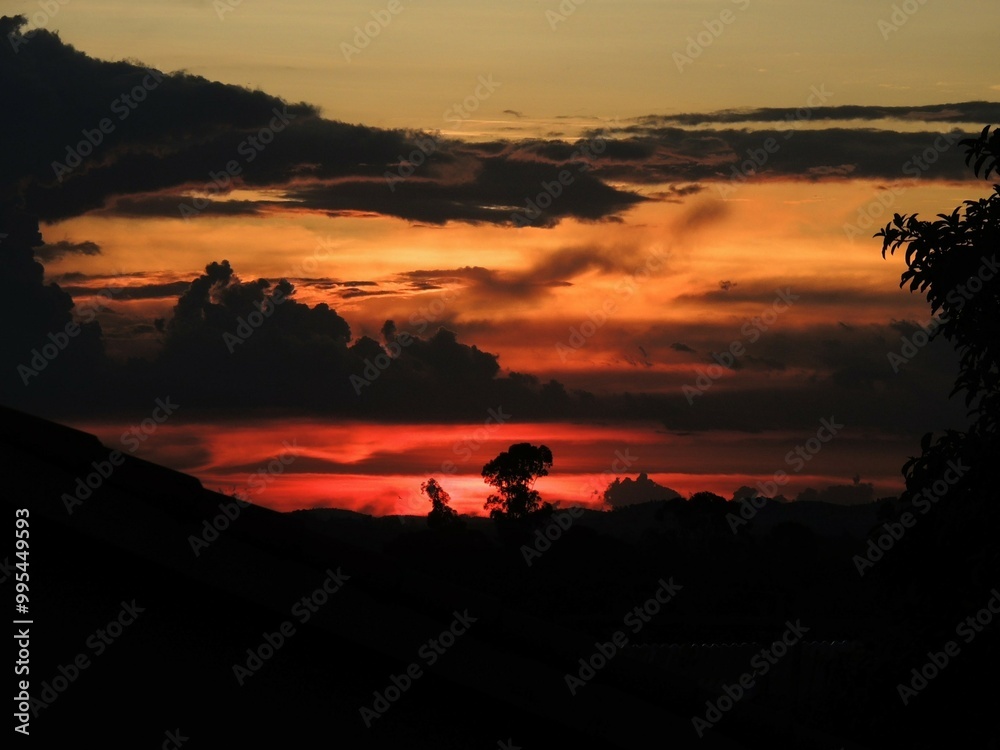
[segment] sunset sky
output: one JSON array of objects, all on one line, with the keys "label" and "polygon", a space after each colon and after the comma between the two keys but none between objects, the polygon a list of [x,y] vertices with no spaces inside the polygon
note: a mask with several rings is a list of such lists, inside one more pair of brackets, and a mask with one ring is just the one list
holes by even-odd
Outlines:
[{"label": "sunset sky", "polygon": [[[788,0],[552,0],[391,2],[66,0],[52,16],[37,2],[6,2],[3,11],[47,32],[19,38],[5,20],[0,78],[19,108],[3,134],[23,147],[6,158],[5,190],[14,185],[40,220],[45,278],[73,296],[77,314],[98,307],[105,369],[56,407],[30,401],[49,373],[11,393],[9,402],[94,432],[113,447],[168,394],[180,408],[141,443],[138,454],[280,510],[327,505],[379,513],[426,513],[418,485],[436,476],[462,512],[483,512],[482,465],[514,442],[546,443],[554,454],[553,469],[537,486],[545,500],[595,505],[610,479],[641,474],[685,494],[707,489],[729,498],[740,487],[791,474],[779,491],[790,499],[807,488],[873,482],[876,497],[901,491],[900,467],[926,432],[964,425],[962,403],[948,399],[958,360],[946,343],[934,341],[896,368],[890,360],[931,316],[923,296],[898,287],[904,259],[883,256],[874,232],[896,212],[935,215],[990,192],[967,168],[959,141],[1000,120],[1000,77],[994,59],[999,8],[994,0],[792,2]],[[228,347],[220,334],[283,278],[296,290],[245,342]],[[808,460],[788,460],[789,453],[816,437],[825,419],[844,426]],[[355,380],[395,340],[402,355],[367,386]],[[105,118],[113,125],[75,168],[68,155]],[[248,483],[288,446],[296,456],[260,489]],[[121,102],[138,85],[142,101]]]}]

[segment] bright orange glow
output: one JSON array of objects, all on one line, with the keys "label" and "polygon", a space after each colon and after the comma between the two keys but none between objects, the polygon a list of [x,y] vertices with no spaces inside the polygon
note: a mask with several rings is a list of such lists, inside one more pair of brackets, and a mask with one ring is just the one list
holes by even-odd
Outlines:
[{"label": "bright orange glow", "polygon": [[[327,218],[298,214],[265,219],[127,220],[83,216],[47,228],[46,237],[86,238],[102,246],[101,256],[61,258],[46,265],[47,277],[57,279],[68,271],[110,275],[143,270],[145,277],[127,284],[193,280],[209,261],[230,258],[241,278],[297,278],[297,299],[310,304],[326,301],[350,322],[354,336],[377,336],[383,322],[393,318],[399,328],[425,334],[442,324],[468,334],[481,349],[500,354],[502,367],[548,376],[568,370],[591,370],[623,359],[622,342],[633,343],[637,332],[653,326],[687,328],[693,321],[738,335],[742,322],[764,311],[778,288],[801,294],[801,302],[778,322],[782,330],[801,329],[835,320],[851,325],[927,316],[924,300],[897,288],[901,262],[881,259],[878,241],[867,239],[895,208],[869,222],[861,237],[847,237],[844,230],[880,191],[878,182],[781,182],[741,185],[724,201],[712,186],[689,205],[649,203],[630,210],[627,224],[607,225],[567,221],[549,230],[456,225],[428,227],[388,218]],[[411,271],[448,271],[469,266],[485,266],[500,279],[529,285],[524,292],[508,292],[456,276],[450,281],[448,302],[441,302],[444,292],[415,289],[403,275]],[[960,202],[969,186],[906,187],[906,208],[932,213]],[[555,346],[595,315],[607,301],[614,311],[579,353],[562,358]],[[607,268],[585,267],[559,275],[557,262],[545,263],[560,252],[595,248]],[[313,287],[308,279],[375,282],[380,296],[343,297],[343,289]],[[168,315],[176,297],[117,304],[147,320]],[[735,291],[754,291],[760,299],[721,304],[702,299],[725,279],[736,283]],[[837,289],[865,295],[863,305],[836,298]],[[689,220],[694,206],[709,217],[693,227]],[[642,274],[647,262],[665,258],[649,275]],[[660,357],[657,366],[678,365]]]},{"label": "bright orange glow", "polygon": [[[300,213],[257,219],[110,219],[91,214],[48,227],[46,237],[92,240],[102,246],[102,255],[61,258],[46,265],[49,279],[73,271],[120,276],[125,286],[191,281],[209,261],[230,258],[241,278],[294,278],[301,302],[326,302],[348,320],[354,337],[376,337],[387,318],[415,335],[429,336],[440,324],[457,331],[461,341],[499,355],[501,370],[524,372],[597,393],[636,392],[675,394],[706,368],[707,354],[741,340],[752,355],[763,357],[770,336],[821,337],[824,325],[859,329],[928,317],[925,300],[897,287],[902,260],[881,258],[879,241],[867,239],[897,206],[865,222],[860,236],[846,232],[885,186],[866,181],[764,182],[739,185],[724,199],[713,184],[684,204],[652,202],[634,207],[621,225],[566,221],[551,229],[512,229],[487,226],[421,226],[390,218],[330,218]],[[528,424],[531,415],[515,415],[511,423],[485,433],[483,425],[332,424],[321,420],[169,425],[144,447],[150,458],[192,473],[214,488],[246,488],[248,476],[282,451],[282,440],[297,441],[297,459],[253,498],[276,509],[333,505],[378,513],[425,512],[418,485],[437,476],[462,512],[481,513],[487,490],[478,473],[483,464],[514,441],[549,444],[556,460],[552,475],[538,481],[538,489],[551,502],[595,504],[612,477],[644,473],[684,494],[707,489],[726,496],[788,467],[783,456],[806,435],[703,433],[681,437],[664,433],[662,425]],[[898,467],[915,446],[904,440],[843,438],[792,479],[782,493],[792,496],[805,487],[847,482],[858,472],[884,495],[899,490]],[[793,391],[816,372],[792,366],[765,370],[723,371],[713,384],[716,395],[735,389]],[[967,198],[969,185],[900,183],[907,210],[933,214]],[[158,297],[105,303],[114,313],[100,317],[107,332],[129,321],[169,317],[177,290]],[[108,350],[117,357],[155,355],[160,336],[151,332],[142,337],[111,337]],[[759,344],[747,340],[744,326],[769,313],[781,289],[797,296],[796,302],[769,321]],[[368,281],[379,296],[345,296],[344,289],[317,281]],[[106,280],[78,281],[77,305],[93,303]],[[639,457],[635,464],[613,472],[614,451],[627,449]],[[424,271],[438,288],[426,290],[411,281]],[[106,425],[91,425],[113,443],[116,431]],[[489,277],[461,271],[470,267],[488,268]],[[677,343],[692,344],[697,354],[674,348]]]},{"label": "bright orange glow", "polygon": [[[899,491],[898,470],[893,453],[904,446],[887,440],[886,451],[872,454],[870,441],[842,438],[821,454],[800,474],[795,474],[785,459],[786,452],[806,436],[771,434],[766,437],[718,432],[701,436],[668,434],[654,424],[599,425],[560,423],[451,424],[389,425],[270,419],[262,421],[216,424],[164,424],[142,446],[137,455],[197,476],[210,489],[239,492],[255,503],[281,510],[311,507],[339,507],[377,514],[426,514],[430,504],[419,492],[420,483],[434,476],[452,497],[454,507],[465,514],[483,514],[483,504],[490,490],[479,475],[483,465],[514,442],[549,445],[555,459],[550,474],[535,483],[545,501],[600,508],[604,489],[615,477],[636,476],[641,472],[686,496],[706,489],[729,498],[738,487],[772,479],[782,469],[793,476],[779,491],[791,498],[804,488],[846,483],[857,466],[882,495]],[[73,425],[98,435],[106,445],[124,450],[120,435],[129,425],[89,424]],[[729,473],[717,473],[720,463],[732,467]]]}]

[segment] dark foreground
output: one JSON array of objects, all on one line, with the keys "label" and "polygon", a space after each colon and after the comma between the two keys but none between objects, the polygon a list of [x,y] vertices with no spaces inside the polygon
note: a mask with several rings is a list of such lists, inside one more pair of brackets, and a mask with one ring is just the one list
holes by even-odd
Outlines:
[{"label": "dark foreground", "polygon": [[[995,499],[937,504],[925,514],[892,501],[866,508],[767,508],[735,534],[727,518],[732,504],[678,500],[571,519],[548,546],[527,530],[496,531],[487,521],[471,521],[463,530],[428,530],[420,519],[378,519],[338,512],[280,514],[207,491],[192,478],[131,458],[109,470],[109,451],[88,435],[5,410],[0,438],[10,524],[18,508],[29,510],[29,612],[30,625],[11,625],[30,651],[30,672],[12,677],[29,680],[31,745],[50,748],[92,737],[106,747],[554,748],[558,747],[849,748],[998,747],[996,674],[1000,661],[1000,567],[996,537],[1000,515]],[[18,560],[12,543],[4,557],[2,592],[13,605]],[[67,502],[82,477],[98,486],[82,502]],[[890,547],[870,566],[869,539]]]}]

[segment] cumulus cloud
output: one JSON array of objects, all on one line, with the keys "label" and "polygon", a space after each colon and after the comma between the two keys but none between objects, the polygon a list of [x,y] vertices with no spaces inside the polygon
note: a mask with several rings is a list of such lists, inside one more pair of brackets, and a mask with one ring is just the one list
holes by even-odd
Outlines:
[{"label": "cumulus cloud", "polygon": [[680,497],[680,493],[659,484],[649,478],[646,473],[640,473],[635,480],[628,477],[623,479],[617,478],[609,484],[604,493],[604,502],[613,509],[652,501],[669,500]]},{"label": "cumulus cloud", "polygon": [[[25,388],[16,369],[74,320],[74,302],[66,290],[43,282],[44,272],[31,251],[42,244],[35,221],[9,214],[3,217],[8,236],[2,240],[4,277],[9,283],[0,320],[6,342],[2,402],[15,407],[44,411],[61,406],[99,414],[144,409],[152,394],[170,394],[193,411],[210,409],[219,414],[239,415],[257,410],[330,415],[376,420],[478,420],[487,408],[498,407],[529,419],[656,420],[672,432],[781,430],[810,433],[820,417],[833,415],[856,431],[890,429],[916,437],[929,427],[963,427],[964,408],[946,398],[955,376],[957,355],[944,341],[933,341],[896,373],[886,358],[917,325],[908,321],[846,327],[833,323],[770,331],[748,346],[739,370],[707,387],[692,405],[681,389],[696,383],[696,374],[680,368],[641,367],[649,384],[648,393],[616,393],[615,372],[592,374],[595,385],[606,375],[612,387],[593,395],[523,373],[503,372],[498,356],[465,342],[454,330],[442,328],[419,334],[395,323],[383,325],[380,342],[367,337],[354,338],[349,322],[326,304],[308,305],[296,300],[294,286],[287,280],[241,279],[226,260],[208,264],[204,273],[177,286],[173,313],[150,329],[147,321],[130,320],[114,330],[147,340],[146,359],[114,364],[103,355],[107,338],[95,321],[84,321],[73,341]],[[728,343],[726,327],[706,322],[648,327],[638,343],[622,335],[623,354],[642,351],[644,363],[690,362],[692,353],[723,351]],[[132,296],[166,292],[153,283]],[[466,274],[488,278],[485,269],[468,268]]]},{"label": "cumulus cloud", "polygon": [[75,403],[81,390],[92,392],[100,389],[101,374],[106,364],[100,326],[91,314],[76,320],[73,298],[55,283],[44,283],[44,267],[34,258],[43,243],[36,221],[16,210],[0,204],[0,277],[5,285],[0,298],[0,333],[4,344],[0,349],[0,402],[38,411]]},{"label": "cumulus cloud", "polygon": [[[42,244],[34,220],[6,217],[5,227],[14,230],[3,241],[4,272],[16,285],[3,299],[6,314],[0,320],[6,346],[2,402],[20,409],[71,405],[77,411],[99,414],[143,408],[152,394],[169,394],[193,413],[202,410],[231,415],[280,409],[288,413],[326,414],[386,420],[479,419],[486,409],[499,407],[541,417],[583,408],[581,399],[558,384],[515,373],[502,374],[496,355],[460,341],[455,332],[442,327],[421,336],[399,330],[392,321],[385,322],[379,342],[367,337],[354,338],[349,323],[325,303],[310,306],[295,299],[296,290],[288,280],[242,279],[227,260],[209,263],[198,277],[174,286],[176,302],[169,317],[153,324],[131,320],[109,334],[93,322],[82,325],[70,341],[27,388],[19,381],[16,365],[29,362],[34,348],[40,349],[73,322],[73,298],[55,284],[44,285],[42,266],[32,259],[32,248]],[[162,341],[147,359],[116,363],[104,357],[104,345],[121,335]],[[133,288],[132,297],[140,299],[164,293],[154,285]]]}]

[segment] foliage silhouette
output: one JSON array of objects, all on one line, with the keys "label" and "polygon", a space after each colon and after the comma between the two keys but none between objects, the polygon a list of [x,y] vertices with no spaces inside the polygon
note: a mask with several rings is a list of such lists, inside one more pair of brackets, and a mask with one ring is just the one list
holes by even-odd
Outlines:
[{"label": "foliage silhouette", "polygon": [[[1000,290],[995,255],[1000,235],[1000,185],[993,184],[993,193],[979,200],[968,200],[950,214],[939,214],[937,222],[899,215],[875,236],[883,238],[883,257],[905,246],[906,269],[899,285],[924,293],[940,323],[933,336],[941,335],[958,349],[959,371],[951,396],[962,393],[972,421],[968,429],[924,434],[920,453],[903,466],[907,493],[891,508],[882,508],[872,539],[885,531],[883,517],[918,519],[904,541],[863,580],[883,613],[883,626],[867,637],[867,663],[854,676],[872,685],[893,682],[925,658],[930,646],[956,636],[956,613],[975,609],[995,587],[1000,560],[995,534],[1000,518],[992,470],[999,454],[997,420],[1000,395]],[[854,731],[872,736],[878,744],[901,742],[901,729],[916,741],[933,723],[924,714],[905,713],[895,695],[870,691],[875,703],[855,696],[840,703],[840,715],[857,715]],[[976,637],[977,656],[948,667],[951,690],[942,690],[929,701],[921,694],[922,706],[939,715],[956,715],[981,699],[965,686],[987,677],[977,670],[993,671],[1000,660],[1000,642],[994,629]],[[978,138],[962,141],[976,176],[988,180],[998,169],[1000,131],[987,126]],[[983,728],[975,740],[985,745]],[[926,521],[918,520],[926,513],[932,516]],[[895,723],[900,729],[885,729]]]},{"label": "foliage silhouette", "polygon": [[433,477],[421,484],[421,492],[431,500],[432,508],[427,517],[428,528],[438,530],[463,528],[464,523],[455,510],[449,506],[450,496]]},{"label": "foliage silhouette", "polygon": [[[963,394],[973,422],[967,433],[950,430],[936,440],[930,432],[921,441],[921,455],[910,459],[903,468],[909,493],[919,493],[942,479],[952,461],[963,467],[961,481],[948,491],[952,498],[962,492],[986,490],[991,463],[998,456],[998,417],[1000,413],[1000,281],[996,267],[996,250],[1000,241],[1000,185],[993,185],[993,194],[978,200],[967,200],[950,214],[939,214],[937,221],[920,220],[917,215],[894,215],[894,219],[874,236],[883,238],[882,257],[905,246],[906,271],[902,273],[900,285],[925,294],[934,314],[942,323],[930,336],[940,335],[956,346],[960,356],[959,373],[951,395]],[[994,172],[1000,173],[1000,131],[986,126],[978,138],[961,141],[976,176],[988,180]]]},{"label": "foliage silhouette", "polygon": [[541,504],[539,491],[532,489],[537,477],[546,476],[553,462],[552,452],[546,445],[535,446],[528,443],[512,444],[507,450],[483,466],[482,475],[486,483],[496,488],[498,494],[491,494],[483,507],[490,510],[490,517],[494,519],[503,518],[522,520],[539,513],[546,513],[552,509],[550,503]]}]

